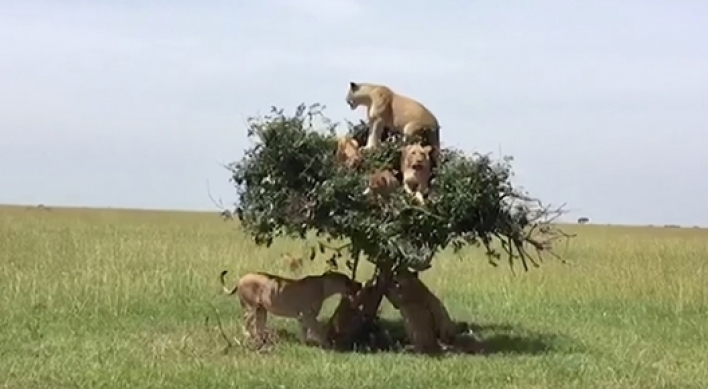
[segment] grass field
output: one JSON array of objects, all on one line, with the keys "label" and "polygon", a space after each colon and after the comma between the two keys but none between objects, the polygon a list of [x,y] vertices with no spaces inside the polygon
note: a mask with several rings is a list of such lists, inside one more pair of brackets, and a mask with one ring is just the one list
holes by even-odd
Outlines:
[{"label": "grass field", "polygon": [[[235,299],[220,295],[218,272],[228,268],[231,279],[247,270],[265,270],[298,276],[325,269],[320,257],[297,273],[289,272],[280,254],[301,252],[302,244],[294,241],[278,242],[269,249],[258,247],[239,231],[237,222],[222,222],[216,214],[1,207],[0,212],[0,388],[10,388],[426,388],[708,388],[708,231],[694,228],[677,229],[588,226],[567,226],[580,235],[560,254],[573,262],[565,266],[550,258],[540,268],[513,276],[507,267],[491,268],[478,250],[469,250],[458,256],[444,252],[422,278],[446,304],[455,319],[478,322],[493,354],[484,356],[450,356],[439,359],[392,353],[371,355],[337,354],[284,341],[268,354],[258,354],[238,347],[223,355],[224,342],[215,325],[215,307],[229,335],[240,338],[240,311]],[[295,323],[270,316],[268,325],[295,333]],[[385,302],[382,316],[396,318],[398,313]],[[333,297],[322,316],[329,315],[337,300]]]}]

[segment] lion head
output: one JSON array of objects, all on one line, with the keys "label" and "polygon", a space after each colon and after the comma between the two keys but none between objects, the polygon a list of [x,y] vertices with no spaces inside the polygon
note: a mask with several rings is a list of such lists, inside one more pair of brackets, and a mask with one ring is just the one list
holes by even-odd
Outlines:
[{"label": "lion head", "polygon": [[430,154],[433,148],[429,145],[423,146],[419,144],[412,144],[404,147],[403,152],[403,164],[405,169],[422,170],[430,167]]},{"label": "lion head", "polygon": [[359,151],[359,145],[357,141],[353,138],[349,136],[343,136],[338,139],[336,158],[338,162],[350,168],[355,167],[361,160],[361,155]]},{"label": "lion head", "polygon": [[394,173],[390,170],[381,170],[370,174],[368,178],[368,185],[364,193],[366,195],[370,193],[376,193],[384,195],[389,194],[396,190],[400,184]]},{"label": "lion head", "polygon": [[346,95],[346,102],[349,106],[351,110],[354,110],[361,105],[368,105],[371,101],[371,92],[375,87],[374,85],[365,83],[349,82],[349,88]]}]

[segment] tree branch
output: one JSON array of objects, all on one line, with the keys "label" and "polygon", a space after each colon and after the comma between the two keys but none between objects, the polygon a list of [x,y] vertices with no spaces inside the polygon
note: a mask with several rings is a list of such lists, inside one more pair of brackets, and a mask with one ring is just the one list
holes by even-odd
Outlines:
[{"label": "tree branch", "polygon": [[218,204],[212,195],[209,186],[209,181],[207,180],[206,182],[208,195],[210,199],[215,206],[221,210],[220,214],[223,219],[226,220],[231,220],[233,217],[233,213],[231,210],[227,209],[223,206],[223,203],[220,198]]}]

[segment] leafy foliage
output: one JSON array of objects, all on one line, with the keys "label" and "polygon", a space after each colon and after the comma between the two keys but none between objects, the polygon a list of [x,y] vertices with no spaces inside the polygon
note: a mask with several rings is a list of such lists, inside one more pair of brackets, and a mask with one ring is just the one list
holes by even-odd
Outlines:
[{"label": "leafy foliage", "polygon": [[[379,169],[398,170],[402,145],[421,140],[407,139],[389,134],[378,149],[363,151],[365,161],[355,169],[347,168],[336,163],[337,137],[333,123],[322,114],[322,107],[317,104],[307,107],[302,103],[291,116],[274,107],[268,115],[249,119],[249,136],[257,139],[256,145],[246,151],[242,159],[229,165],[239,196],[237,213],[244,227],[253,237],[256,243],[268,245],[278,236],[297,236],[304,239],[309,230],[327,238],[349,240],[348,248],[354,259],[362,253],[377,266],[404,266],[417,270],[429,269],[434,254],[451,244],[456,251],[468,244],[484,245],[493,264],[501,256],[492,244],[494,237],[500,242],[511,263],[518,258],[527,268],[527,259],[536,264],[525,249],[525,243],[539,250],[550,248],[549,243],[562,235],[550,223],[549,216],[560,214],[560,210],[552,211],[520,193],[510,184],[511,170],[509,157],[494,163],[489,157],[480,155],[469,156],[458,150],[443,149],[434,171],[426,204],[420,207],[402,188],[386,198],[364,196],[368,174]],[[349,134],[361,143],[365,143],[367,129],[364,123],[349,124]]]}]

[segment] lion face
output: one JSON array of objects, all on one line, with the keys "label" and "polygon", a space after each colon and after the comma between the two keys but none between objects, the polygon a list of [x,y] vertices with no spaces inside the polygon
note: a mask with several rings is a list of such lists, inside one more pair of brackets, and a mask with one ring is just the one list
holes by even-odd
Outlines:
[{"label": "lion face", "polygon": [[346,101],[352,111],[358,107],[358,106],[362,105],[369,96],[369,91],[362,85],[354,82],[350,82],[348,91],[346,97]]},{"label": "lion face", "polygon": [[430,165],[430,153],[433,147],[429,146],[422,146],[419,144],[412,144],[414,145],[409,145],[404,148],[405,158],[405,163],[406,167],[416,170],[422,170]]}]

